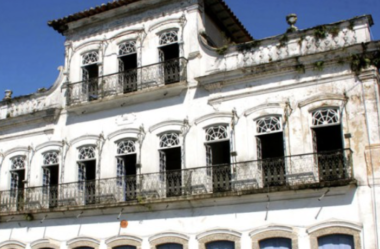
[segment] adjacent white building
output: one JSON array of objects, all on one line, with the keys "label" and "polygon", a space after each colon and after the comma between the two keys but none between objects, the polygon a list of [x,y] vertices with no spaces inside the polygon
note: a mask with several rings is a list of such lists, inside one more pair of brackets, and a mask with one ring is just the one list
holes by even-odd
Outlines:
[{"label": "adjacent white building", "polygon": [[360,16],[349,20],[298,31],[294,25],[296,17],[292,15],[287,18],[291,28],[285,34],[255,41],[222,0],[118,0],[50,22],[50,26],[66,37],[65,63],[55,83],[48,89],[40,89],[35,94],[13,98],[10,90],[0,104],[0,248],[13,249],[167,249],[288,249],[361,249],[378,249],[379,222],[380,130],[379,86],[380,43],[370,39],[369,29],[373,22],[371,16]]}]

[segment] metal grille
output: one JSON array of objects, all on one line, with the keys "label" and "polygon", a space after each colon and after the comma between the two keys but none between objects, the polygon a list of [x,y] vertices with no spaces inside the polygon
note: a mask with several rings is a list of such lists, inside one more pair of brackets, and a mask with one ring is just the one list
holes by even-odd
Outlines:
[{"label": "metal grille", "polygon": [[165,45],[172,44],[178,42],[178,36],[177,31],[176,31],[172,30],[174,31],[169,31],[161,34],[160,37],[159,44],[161,45]]},{"label": "metal grille", "polygon": [[160,148],[169,148],[173,147],[178,146],[180,145],[179,136],[177,133],[166,133],[160,137]]},{"label": "metal grille", "polygon": [[119,45],[119,55],[127,55],[131,54],[136,53],[136,42],[134,41],[128,41]]},{"label": "metal grille", "polygon": [[218,126],[213,126],[206,129],[206,141],[214,141],[223,139],[227,139],[228,137],[227,127],[225,126],[220,125]]},{"label": "metal grille", "polygon": [[131,140],[124,140],[118,143],[117,154],[122,155],[135,153],[136,152],[135,141]]},{"label": "metal grille", "polygon": [[96,51],[92,51],[87,53],[86,53],[82,55],[82,63],[83,65],[87,65],[95,63],[99,62],[98,61],[98,52]]},{"label": "metal grille", "polygon": [[82,160],[95,159],[95,147],[93,146],[84,146],[79,149],[79,160]]},{"label": "metal grille", "polygon": [[320,109],[322,110],[318,110],[312,113],[312,125],[315,126],[323,126],[335,124],[339,124],[340,122],[339,114],[338,109]]},{"label": "metal grille", "polygon": [[43,165],[54,165],[58,164],[59,161],[58,156],[58,152],[56,151],[49,151],[51,152],[44,153],[43,156]]},{"label": "metal grille", "polygon": [[25,169],[25,156],[17,156],[12,158],[11,157],[12,166],[11,164],[11,169],[15,170],[16,169]]},{"label": "metal grille", "polygon": [[258,134],[266,133],[270,133],[280,131],[282,130],[281,125],[280,118],[275,116],[267,116],[269,117],[264,117],[259,119],[256,121],[257,131]]}]

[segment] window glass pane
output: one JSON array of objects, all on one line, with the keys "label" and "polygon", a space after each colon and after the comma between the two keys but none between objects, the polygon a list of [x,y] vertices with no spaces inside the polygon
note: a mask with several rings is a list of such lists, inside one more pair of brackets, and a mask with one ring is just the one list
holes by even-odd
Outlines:
[{"label": "window glass pane", "polygon": [[319,249],[354,249],[354,246],[353,237],[349,235],[335,234],[336,235],[331,235],[325,236],[318,238],[318,241]]},{"label": "window glass pane", "polygon": [[168,244],[164,244],[157,246],[157,249],[183,249],[183,246],[181,244],[169,243]]},{"label": "window glass pane", "polygon": [[234,249],[235,247],[234,242],[230,241],[214,241],[216,242],[211,242],[206,244],[206,249]]},{"label": "window glass pane", "polygon": [[263,240],[259,242],[260,248],[261,249],[291,249],[291,240],[286,238],[272,238],[264,240]]}]

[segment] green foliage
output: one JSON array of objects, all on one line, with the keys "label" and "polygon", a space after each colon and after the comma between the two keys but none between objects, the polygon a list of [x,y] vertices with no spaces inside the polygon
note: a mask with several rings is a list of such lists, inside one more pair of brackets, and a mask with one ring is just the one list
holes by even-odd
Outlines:
[{"label": "green foliage", "polygon": [[220,55],[224,55],[228,48],[228,46],[226,45],[223,46],[218,48],[216,48],[216,53],[218,53]]},{"label": "green foliage", "polygon": [[340,30],[339,26],[335,25],[333,26],[331,26],[328,30],[328,31],[333,37],[337,37],[338,35]]},{"label": "green foliage", "polygon": [[285,34],[279,39],[280,44],[279,47],[282,47],[286,45],[289,40],[288,36]]},{"label": "green foliage", "polygon": [[324,65],[324,61],[318,61],[314,63],[314,70],[319,71],[323,71]]},{"label": "green foliage", "polygon": [[328,34],[326,26],[322,25],[317,27],[314,30],[314,37],[318,40],[326,38]]},{"label": "green foliage", "polygon": [[295,66],[295,70],[299,73],[301,74],[305,73],[305,66],[302,64],[298,64]]},{"label": "green foliage", "polygon": [[237,49],[239,52],[250,51],[250,50],[255,48],[259,46],[260,46],[261,42],[256,40],[253,40],[253,41],[245,43],[244,43],[237,45]]}]

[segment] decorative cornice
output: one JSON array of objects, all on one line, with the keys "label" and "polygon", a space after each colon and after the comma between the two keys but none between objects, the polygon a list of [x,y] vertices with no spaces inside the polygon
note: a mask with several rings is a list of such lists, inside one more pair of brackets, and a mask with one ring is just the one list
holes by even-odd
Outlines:
[{"label": "decorative cornice", "polygon": [[226,118],[232,118],[232,113],[230,112],[215,112],[213,113],[207,114],[195,119],[195,124],[197,125],[203,122],[211,119]]},{"label": "decorative cornice", "polygon": [[172,232],[164,232],[166,233],[162,233],[152,236],[148,239],[149,241],[150,242],[155,240],[158,239],[165,237],[175,237],[183,239],[187,241],[189,240],[189,237],[186,235],[178,233]]},{"label": "decorative cornice", "polygon": [[200,234],[196,236],[197,241],[198,240],[203,238],[204,237],[215,234],[227,234],[239,237],[241,237],[242,234],[238,232],[232,230],[224,229],[217,229],[215,230],[207,231]]},{"label": "decorative cornice", "polygon": [[139,134],[139,129],[137,128],[123,128],[125,129],[121,129],[113,132],[108,135],[107,139],[110,140],[120,135],[127,134],[133,134],[137,136],[138,132]]},{"label": "decorative cornice", "polygon": [[322,93],[324,94],[321,94],[315,95],[304,100],[299,102],[298,105],[299,108],[301,108],[312,103],[319,101],[330,100],[334,100],[347,101],[348,99],[347,97],[342,94]]},{"label": "decorative cornice", "polygon": [[43,143],[36,146],[35,150],[37,151],[42,149],[46,147],[54,147],[52,146],[62,147],[62,141],[49,141],[44,143]]},{"label": "decorative cornice", "polygon": [[334,220],[330,220],[332,221],[328,221],[311,226],[306,229],[306,232],[309,234],[314,232],[318,230],[330,227],[342,227],[349,228],[354,230],[361,231],[363,228],[364,227],[360,224],[344,221]]},{"label": "decorative cornice", "polygon": [[172,125],[173,126],[180,126],[180,128],[183,124],[183,120],[165,120],[167,121],[163,121],[151,126],[149,129],[149,132],[152,132],[158,129],[163,127]]}]

